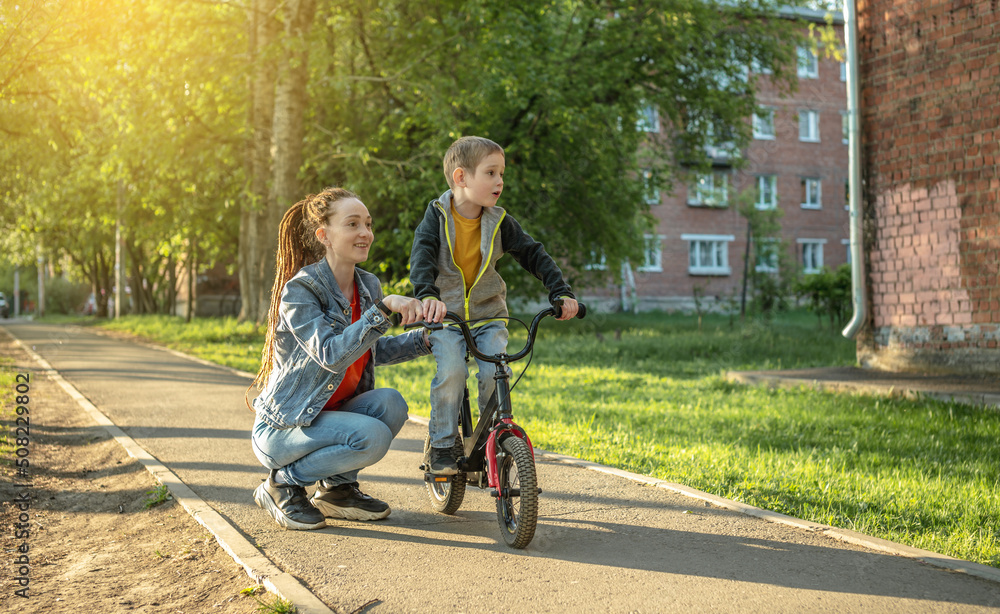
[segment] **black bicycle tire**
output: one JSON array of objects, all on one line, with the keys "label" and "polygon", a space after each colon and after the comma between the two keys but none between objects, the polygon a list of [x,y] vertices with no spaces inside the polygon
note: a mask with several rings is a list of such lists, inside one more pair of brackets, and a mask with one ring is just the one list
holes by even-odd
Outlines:
[{"label": "black bicycle tire", "polygon": [[[515,436],[509,436],[500,443],[505,454],[498,468],[499,486],[499,495],[496,500],[497,517],[501,534],[507,546],[517,549],[524,549],[532,540],[536,529],[538,513],[538,494],[536,469],[530,448],[524,440]],[[519,489],[519,497],[514,497],[509,494],[511,488]],[[512,467],[516,472],[516,485],[512,481]]]},{"label": "black bicycle tire", "polygon": [[[451,481],[443,483],[425,482],[425,487],[432,509],[442,514],[453,515],[461,506],[463,502],[467,484],[467,478],[465,473],[460,472],[452,477]],[[464,455],[464,448],[460,434],[456,439],[452,449],[456,459]],[[429,460],[430,438],[429,434],[425,436],[424,449],[424,458],[429,470]]]}]

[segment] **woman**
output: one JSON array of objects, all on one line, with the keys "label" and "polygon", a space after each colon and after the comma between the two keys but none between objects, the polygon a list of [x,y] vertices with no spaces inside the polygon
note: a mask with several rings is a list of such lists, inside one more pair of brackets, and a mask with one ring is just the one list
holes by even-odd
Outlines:
[{"label": "woman", "polygon": [[[287,529],[316,529],[326,526],[325,517],[365,520],[383,519],[391,513],[388,504],[361,493],[357,480],[359,470],[380,461],[407,418],[407,404],[396,389],[374,389],[374,366],[401,362],[430,353],[424,331],[415,331],[394,337],[386,336],[392,312],[400,313],[404,325],[420,320],[422,307],[417,299],[396,295],[383,296],[377,277],[355,266],[366,261],[374,238],[369,211],[354,193],[338,188],[329,188],[290,207],[280,225],[276,272],[261,367],[254,384],[263,391],[252,401],[256,416],[252,439],[254,453],[271,474],[254,492],[255,501]],[[311,501],[304,488],[318,482]]]}]

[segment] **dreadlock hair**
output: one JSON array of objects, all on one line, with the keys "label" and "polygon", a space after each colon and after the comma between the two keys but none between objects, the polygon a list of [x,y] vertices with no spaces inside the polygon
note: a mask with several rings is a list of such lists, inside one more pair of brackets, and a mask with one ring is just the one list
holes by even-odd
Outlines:
[{"label": "dreadlock hair", "polygon": [[262,353],[261,367],[251,387],[256,385],[259,390],[264,386],[273,367],[274,338],[279,319],[280,297],[285,284],[304,266],[317,262],[325,256],[325,249],[316,236],[316,230],[326,224],[335,211],[335,206],[339,201],[351,198],[359,198],[352,192],[344,188],[329,187],[318,193],[307,197],[291,206],[284,215],[279,227],[274,284],[272,288],[265,341]]}]

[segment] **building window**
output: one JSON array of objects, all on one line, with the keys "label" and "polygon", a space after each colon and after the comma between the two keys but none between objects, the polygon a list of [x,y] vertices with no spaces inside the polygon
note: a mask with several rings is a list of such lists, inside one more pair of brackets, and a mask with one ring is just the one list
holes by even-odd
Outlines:
[{"label": "building window", "polygon": [[811,49],[800,46],[797,48],[798,62],[798,77],[801,79],[818,79],[818,59]]},{"label": "building window", "polygon": [[777,204],[776,183],[777,178],[774,174],[756,177],[756,186],[757,190],[755,204],[756,208],[762,210],[775,209]]},{"label": "building window", "polygon": [[721,171],[714,171],[698,175],[695,180],[688,188],[687,204],[693,206],[724,207],[728,205],[728,173]]},{"label": "building window", "polygon": [[800,110],[799,115],[799,119],[800,141],[813,142],[819,142],[820,138],[819,131],[819,112],[814,110]]},{"label": "building window", "polygon": [[849,137],[850,133],[849,128],[849,111],[841,111],[842,123],[842,144],[849,144]]},{"label": "building window", "polygon": [[774,273],[778,271],[778,250],[781,246],[776,239],[768,238],[757,239],[754,243],[755,269],[758,272]]},{"label": "building window", "polygon": [[841,245],[845,246],[846,258],[846,264],[851,265],[851,260],[850,239],[841,239]]},{"label": "building window", "polygon": [[801,248],[803,272],[808,274],[819,273],[823,266],[823,246],[827,240],[821,239],[800,239],[796,242],[800,243]]},{"label": "building window", "polygon": [[643,185],[643,199],[646,204],[653,205],[657,205],[661,204],[661,197],[659,189],[655,184],[652,171],[649,169],[642,169],[641,174]]},{"label": "building window", "polygon": [[850,184],[849,179],[844,179],[844,209],[849,211],[850,207]]},{"label": "building window", "polygon": [[588,263],[584,265],[585,270],[606,270],[606,257],[603,250],[597,251],[591,250],[589,253]]},{"label": "building window", "polygon": [[772,74],[772,69],[768,66],[761,63],[759,59],[755,58],[751,61],[750,68],[751,72],[768,75]]},{"label": "building window", "polygon": [[763,108],[753,115],[753,136],[755,139],[768,140],[773,140],[775,137],[774,122],[774,109],[768,108]]},{"label": "building window", "polygon": [[732,235],[685,235],[681,236],[682,240],[688,241],[689,247],[689,275],[730,275],[730,269],[728,261],[728,243],[735,239]]},{"label": "building window", "polygon": [[644,104],[640,109],[636,125],[637,130],[645,132],[656,133],[660,133],[660,127],[658,110],[656,106],[651,104]]},{"label": "building window", "polygon": [[801,208],[816,209],[821,208],[821,180],[818,178],[801,178],[802,195]]},{"label": "building window", "polygon": [[644,261],[642,266],[638,267],[638,272],[662,272],[662,243],[665,238],[663,235],[644,235]]},{"label": "building window", "polygon": [[841,82],[847,82],[847,64],[845,60],[840,63],[840,78]]}]

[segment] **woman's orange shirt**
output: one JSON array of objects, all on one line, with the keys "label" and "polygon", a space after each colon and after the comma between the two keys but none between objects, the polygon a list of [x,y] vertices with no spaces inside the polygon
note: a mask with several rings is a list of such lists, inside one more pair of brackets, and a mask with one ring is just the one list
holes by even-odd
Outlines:
[{"label": "woman's orange shirt", "polygon": [[[344,379],[337,389],[324,406],[323,411],[331,411],[339,409],[341,405],[355,395],[360,380],[371,355],[370,350],[348,367]],[[351,303],[352,323],[357,322],[361,313],[359,292],[356,284]]]}]

